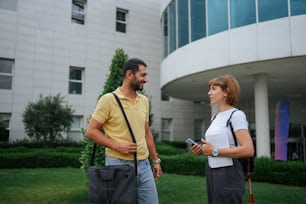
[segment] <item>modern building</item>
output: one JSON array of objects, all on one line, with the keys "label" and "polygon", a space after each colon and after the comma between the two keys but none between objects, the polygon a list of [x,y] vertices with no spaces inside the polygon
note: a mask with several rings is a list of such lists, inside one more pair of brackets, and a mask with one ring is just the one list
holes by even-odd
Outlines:
[{"label": "modern building", "polygon": [[276,105],[283,99],[290,101],[290,151],[296,151],[301,158],[305,153],[305,141],[303,137],[306,121],[306,57],[306,26],[306,2],[302,0],[132,0],[101,1],[97,0],[64,0],[60,1],[30,0],[1,0],[0,7],[0,121],[8,129],[8,137],[0,138],[10,142],[27,138],[22,120],[22,115],[27,104],[38,99],[40,94],[53,95],[60,93],[75,110],[73,128],[65,135],[69,139],[78,141],[83,139],[79,130],[87,125],[87,120],[94,108],[107,76],[112,58],[117,48],[123,48],[129,57],[140,57],[149,65],[149,83],[144,87],[152,103],[153,123],[152,130],[157,140],[182,141],[188,137],[199,139],[209,124],[211,115],[215,110],[208,105],[207,90],[207,83],[210,78],[227,73],[236,76],[241,85],[241,99],[238,107],[246,112],[257,149],[257,156],[270,156],[273,151],[273,143]]},{"label": "modern building", "polygon": [[266,156],[270,157],[274,147],[275,118],[277,105],[282,100],[288,101],[290,105],[290,121],[289,152],[297,151],[300,156],[305,155],[305,140],[304,136],[306,120],[306,47],[306,1],[298,0],[195,0],[188,1],[179,0],[163,1],[161,16],[161,20],[163,27],[163,60],[161,64],[161,89],[163,93],[175,98],[203,103],[207,103],[207,82],[211,78],[226,73],[234,75],[241,84],[241,96],[239,107],[246,112],[252,134],[256,143],[256,151],[258,156]]}]

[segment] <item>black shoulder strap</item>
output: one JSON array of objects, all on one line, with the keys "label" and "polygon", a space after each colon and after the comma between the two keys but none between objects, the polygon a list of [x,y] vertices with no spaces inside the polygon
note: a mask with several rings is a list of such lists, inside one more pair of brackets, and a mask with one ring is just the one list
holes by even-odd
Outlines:
[{"label": "black shoulder strap", "polygon": [[236,146],[238,146],[237,139],[232,125],[231,120],[232,116],[234,113],[235,112],[239,110],[237,109],[233,111],[232,112],[228,120],[227,121],[226,125],[227,127],[230,126],[230,129],[233,136],[234,141]]},{"label": "black shoulder strap", "polygon": [[217,114],[218,113],[214,114],[212,118],[211,117],[211,122],[216,118]]},{"label": "black shoulder strap", "polygon": [[[133,132],[127,117],[123,107],[121,103],[119,98],[118,97],[115,93],[112,93],[114,96],[118,104],[119,105],[124,117],[129,130],[132,138],[133,143],[137,144],[136,143],[136,139]],[[135,172],[137,176],[137,150],[134,154],[134,158]]]},{"label": "black shoulder strap", "polygon": [[[230,126],[230,129],[232,133],[235,144],[235,146],[238,146],[237,139],[232,125],[231,120],[230,122],[232,116],[234,112],[238,111],[238,109],[237,109],[233,111],[230,116],[228,120],[227,121],[227,126]],[[251,159],[249,158],[246,159],[247,163],[247,168],[246,170],[249,178],[250,180],[250,178],[251,174],[250,176],[251,168],[252,168],[250,162],[251,164]]]},{"label": "black shoulder strap", "polygon": [[227,121],[226,126],[229,126],[231,122],[230,119],[231,121],[232,116],[234,113],[234,112],[238,111],[238,109],[234,109],[236,110],[233,110],[230,116]]}]

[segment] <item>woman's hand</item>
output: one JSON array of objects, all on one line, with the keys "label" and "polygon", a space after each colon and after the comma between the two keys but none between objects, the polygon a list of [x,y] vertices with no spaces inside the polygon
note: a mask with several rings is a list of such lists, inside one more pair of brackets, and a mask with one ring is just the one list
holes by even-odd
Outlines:
[{"label": "woman's hand", "polygon": [[191,150],[193,154],[199,156],[201,153],[202,155],[202,146],[199,144],[196,144],[192,145],[192,146]]},{"label": "woman's hand", "polygon": [[207,156],[211,156],[214,148],[214,146],[210,143],[203,139],[201,139],[202,143],[203,143],[202,146],[202,153]]}]

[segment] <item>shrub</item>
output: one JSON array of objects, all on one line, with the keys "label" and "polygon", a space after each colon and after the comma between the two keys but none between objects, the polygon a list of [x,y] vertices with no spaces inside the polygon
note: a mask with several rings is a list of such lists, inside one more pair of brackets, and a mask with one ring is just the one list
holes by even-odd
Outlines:
[{"label": "shrub", "polygon": [[[69,147],[60,146],[53,148],[32,148],[20,146],[9,148],[0,148],[0,168],[30,168],[53,167],[74,167],[79,168],[81,164],[79,161],[81,151],[85,151],[82,146],[76,147],[69,146]],[[269,158],[255,158],[255,166],[252,175],[252,181],[259,182],[265,182],[289,185],[302,186],[306,186],[306,163],[299,161],[275,161]],[[181,152],[180,153],[175,152],[173,155],[167,154],[160,154],[162,168],[165,173],[169,173],[185,175],[196,175],[205,176],[205,163],[208,157],[204,156],[195,156],[189,152]],[[161,148],[169,148],[169,144],[157,143],[157,149]],[[101,152],[97,152],[99,156],[95,159],[104,159],[104,155],[101,154]],[[88,146],[88,155],[91,155],[92,148]]]},{"label": "shrub", "polygon": [[158,154],[163,155],[173,155],[186,153],[186,145],[185,143],[185,148],[178,148],[172,145],[170,144],[172,143],[166,142],[157,142],[156,145],[156,147]]},{"label": "shrub", "polygon": [[73,121],[73,111],[70,105],[66,104],[63,97],[59,94],[55,96],[51,96],[43,97],[42,94],[37,102],[30,102],[27,106],[23,115],[23,121],[25,126],[25,130],[27,134],[30,138],[34,138],[36,141],[40,141],[42,138],[45,143],[55,143],[56,139],[61,138],[61,132],[64,132],[70,129],[71,125]]}]

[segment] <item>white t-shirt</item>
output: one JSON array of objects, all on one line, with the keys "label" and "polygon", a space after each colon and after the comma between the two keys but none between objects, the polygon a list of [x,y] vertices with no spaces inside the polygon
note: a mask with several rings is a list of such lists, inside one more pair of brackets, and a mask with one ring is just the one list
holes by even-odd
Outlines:
[{"label": "white t-shirt", "polygon": [[231,121],[234,131],[235,131],[243,129],[248,129],[248,122],[246,118],[246,116],[244,112],[235,108],[222,112],[219,112],[216,116],[207,130],[205,134],[205,138],[207,135],[226,134],[228,138],[230,146],[233,147],[235,146],[234,138],[233,137],[229,126],[226,124],[231,114],[234,110],[238,110],[232,115]]},{"label": "white t-shirt", "polygon": [[[234,108],[232,109],[218,113],[213,119],[211,124],[207,130],[205,136],[206,139],[218,148],[230,148],[235,146],[235,142],[232,134],[229,125],[227,127],[227,122],[231,115],[233,111],[235,111],[232,116],[230,121],[231,121],[234,131],[242,129],[248,129],[248,123],[245,114],[241,111]],[[217,168],[221,167],[232,166],[233,162],[232,158],[228,157],[216,157],[208,156],[208,163],[211,168]]]}]

